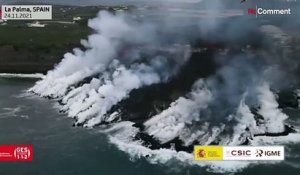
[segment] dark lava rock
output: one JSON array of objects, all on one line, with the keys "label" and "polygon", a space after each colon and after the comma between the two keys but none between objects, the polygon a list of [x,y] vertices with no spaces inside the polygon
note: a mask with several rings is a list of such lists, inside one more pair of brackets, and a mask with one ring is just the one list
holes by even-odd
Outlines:
[{"label": "dark lava rock", "polygon": [[139,132],[135,137],[135,139],[144,141],[143,142],[143,145],[153,150],[163,148],[169,149],[173,149],[177,151],[183,151],[187,152],[192,153],[194,149],[194,145],[199,145],[199,143],[195,142],[192,144],[188,146],[185,146],[182,141],[178,138],[176,138],[168,142],[163,144],[161,143],[156,139],[152,136],[146,133],[142,132]]},{"label": "dark lava rock", "polygon": [[285,125],[285,130],[283,132],[277,133],[270,133],[266,132],[268,133],[255,134],[254,137],[261,136],[277,137],[280,136],[286,136],[291,133],[295,133],[296,131],[293,126]]},{"label": "dark lava rock", "polygon": [[299,98],[298,96],[294,91],[290,91],[286,90],[287,91],[282,91],[278,93],[278,99],[277,99],[279,104],[279,108],[288,108],[286,107],[294,108],[298,108],[299,106],[299,100],[298,102]]}]

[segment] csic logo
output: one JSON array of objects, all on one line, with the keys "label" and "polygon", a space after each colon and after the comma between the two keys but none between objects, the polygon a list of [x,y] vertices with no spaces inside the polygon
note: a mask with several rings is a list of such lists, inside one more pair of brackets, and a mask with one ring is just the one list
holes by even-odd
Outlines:
[{"label": "csic logo", "polygon": [[251,156],[251,150],[232,150],[230,153],[231,156]]},{"label": "csic logo", "polygon": [[243,146],[234,146],[232,147],[224,147],[225,151],[224,159],[227,160],[247,160],[251,159],[251,158],[253,155],[254,151],[252,151],[251,147]]}]

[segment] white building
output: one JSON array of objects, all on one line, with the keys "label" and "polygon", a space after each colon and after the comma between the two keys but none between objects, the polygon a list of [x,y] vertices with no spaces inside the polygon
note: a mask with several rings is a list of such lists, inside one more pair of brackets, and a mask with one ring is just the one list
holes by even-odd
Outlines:
[{"label": "white building", "polygon": [[73,21],[77,21],[81,20],[81,17],[73,17]]},{"label": "white building", "polygon": [[7,25],[6,21],[8,20],[5,19],[0,19],[0,25],[3,25],[1,26],[6,25]]},{"label": "white building", "polygon": [[40,28],[45,27],[45,24],[41,24],[37,21],[32,23],[27,23],[27,26],[30,27],[42,27]]}]

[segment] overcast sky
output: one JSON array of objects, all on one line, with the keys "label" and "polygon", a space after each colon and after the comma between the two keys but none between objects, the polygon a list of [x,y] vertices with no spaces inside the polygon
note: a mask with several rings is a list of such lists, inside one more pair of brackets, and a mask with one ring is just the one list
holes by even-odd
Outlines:
[{"label": "overcast sky", "polygon": [[[20,4],[23,2],[33,2],[38,4],[39,3],[59,4],[70,5],[93,5],[110,4],[118,4],[122,3],[123,4],[132,3],[136,3],[140,1],[141,2],[145,2],[145,0],[2,0],[3,4],[16,3],[17,1],[19,5]],[[0,2],[1,4],[1,0]]]},{"label": "overcast sky", "polygon": [[[116,4],[141,4],[148,3],[146,4],[164,3],[168,5],[181,4],[192,4],[192,6],[201,6],[201,2],[209,3],[213,5],[215,1],[219,1],[226,4],[227,7],[249,7],[255,5],[264,5],[268,4],[268,5],[272,4],[273,5],[278,5],[278,2],[289,1],[287,0],[249,0],[246,2],[242,4],[240,4],[240,0],[0,0],[0,4],[6,4],[15,3],[22,4],[22,2],[32,2],[37,4],[42,3],[54,4],[75,5],[95,5]],[[290,1],[294,1],[296,0],[288,0]],[[300,2],[299,0],[296,2]]]},{"label": "overcast sky", "polygon": [[106,3],[104,4],[110,3],[112,3],[119,2],[117,3],[129,1],[127,0],[2,0],[3,4],[17,3],[20,4],[23,2],[33,2],[39,4],[37,3],[42,3],[59,4],[77,5],[90,5],[101,4]]}]

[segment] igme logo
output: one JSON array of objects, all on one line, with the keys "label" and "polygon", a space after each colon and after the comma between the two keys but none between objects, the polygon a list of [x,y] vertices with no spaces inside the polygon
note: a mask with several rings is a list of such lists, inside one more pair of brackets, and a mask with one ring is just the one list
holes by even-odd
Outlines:
[{"label": "igme logo", "polygon": [[255,155],[256,153],[256,157],[271,156],[276,156],[280,157],[282,153],[282,151],[280,150],[274,150],[276,151],[272,150],[265,151],[261,149],[257,149]]},{"label": "igme logo", "polygon": [[257,157],[262,157],[264,152],[263,150],[260,149],[256,150],[256,154],[255,152],[256,156]]}]

